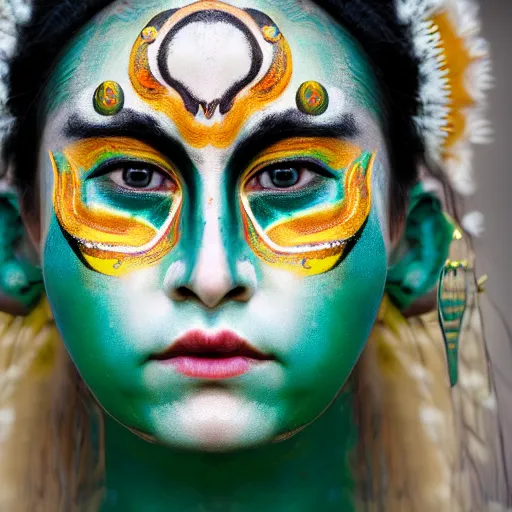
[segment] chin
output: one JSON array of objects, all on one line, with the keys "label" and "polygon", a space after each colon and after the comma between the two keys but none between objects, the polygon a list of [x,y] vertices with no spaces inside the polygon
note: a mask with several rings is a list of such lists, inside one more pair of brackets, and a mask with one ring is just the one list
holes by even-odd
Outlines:
[{"label": "chin", "polygon": [[217,452],[233,451],[269,443],[275,439],[277,430],[277,415],[270,407],[256,403],[240,397],[226,390],[218,389],[202,389],[190,396],[174,403],[159,407],[152,412],[153,436],[157,441],[171,447],[204,451]]}]

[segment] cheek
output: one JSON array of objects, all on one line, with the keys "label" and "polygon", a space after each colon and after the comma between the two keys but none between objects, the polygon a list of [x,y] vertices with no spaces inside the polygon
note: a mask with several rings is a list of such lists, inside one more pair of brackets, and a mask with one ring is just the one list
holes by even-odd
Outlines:
[{"label": "cheek", "polygon": [[282,297],[280,302],[294,304],[293,312],[294,318],[287,318],[286,309],[281,319],[281,330],[287,342],[282,348],[288,371],[286,391],[289,407],[287,413],[298,424],[310,420],[312,415],[317,414],[333,399],[350,374],[366,343],[377,316],[383,293],[387,270],[387,260],[386,249],[377,212],[373,211],[359,240],[345,259],[338,267],[327,273],[303,280],[301,286],[293,290],[286,299]]},{"label": "cheek", "polygon": [[154,350],[154,344],[164,336],[169,336],[160,322],[147,320],[167,316],[169,312],[162,309],[168,307],[169,301],[158,285],[163,279],[157,267],[132,274],[125,279],[102,275],[87,268],[71,248],[54,218],[50,224],[43,254],[43,272],[47,294],[57,325],[70,356],[87,384],[103,406],[116,415],[121,415],[129,423],[130,405],[127,397],[137,397],[143,388],[143,379],[141,367],[148,354]]}]

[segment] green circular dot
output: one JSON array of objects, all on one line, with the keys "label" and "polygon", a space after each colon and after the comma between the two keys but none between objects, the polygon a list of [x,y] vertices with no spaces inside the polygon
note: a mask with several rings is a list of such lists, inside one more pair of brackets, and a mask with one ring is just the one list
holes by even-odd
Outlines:
[{"label": "green circular dot", "polygon": [[94,94],[94,107],[97,112],[103,115],[115,115],[124,107],[124,93],[120,85],[114,81],[105,81],[99,85]]},{"label": "green circular dot", "polygon": [[329,99],[327,91],[321,84],[315,81],[307,81],[300,86],[297,92],[296,98],[297,106],[301,112],[310,115],[321,115],[327,110],[329,103]]}]

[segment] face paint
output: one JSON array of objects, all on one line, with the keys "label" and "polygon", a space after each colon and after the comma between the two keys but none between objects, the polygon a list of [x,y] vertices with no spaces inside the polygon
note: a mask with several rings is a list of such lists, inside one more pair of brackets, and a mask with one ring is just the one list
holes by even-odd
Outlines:
[{"label": "face paint", "polygon": [[94,106],[97,112],[103,115],[115,115],[123,108],[124,102],[124,93],[121,87],[118,83],[111,81],[106,81],[99,85],[94,94]]},{"label": "face paint", "polygon": [[[244,223],[248,242],[259,256],[268,262],[304,275],[312,275],[327,271],[334,267],[343,255],[348,244],[363,226],[370,212],[371,200],[371,173],[374,158],[371,154],[335,139],[297,139],[272,146],[257,160],[245,179],[241,200],[244,213]],[[291,175],[292,183],[279,184],[265,188],[254,181],[275,171]],[[309,169],[315,166],[321,171],[315,174]],[[300,179],[307,184],[300,187]]]},{"label": "face paint", "polygon": [[[282,94],[290,81],[292,70],[292,60],[288,44],[273,21],[262,12],[252,9],[239,9],[219,1],[207,1],[192,4],[181,9],[173,9],[159,14],[143,29],[132,50],[130,60],[130,79],[134,88],[141,98],[150,104],[152,108],[163,111],[177,126],[182,137],[191,145],[201,147],[211,144],[218,147],[225,147],[232,143],[242,125],[254,113],[263,108]],[[204,74],[208,77],[207,81],[199,80]]]},{"label": "face paint", "polygon": [[[376,84],[365,57],[347,33],[314,4],[292,0],[273,2],[265,0],[202,1],[188,5],[172,0],[149,0],[129,9],[117,1],[78,36],[59,62],[46,92],[48,113],[42,139],[40,172],[45,236],[43,271],[48,298],[64,342],[83,379],[104,408],[121,423],[162,443],[195,449],[236,449],[275,440],[313,421],[335,397],[360,355],[377,314],[386,278],[388,160]],[[249,365],[243,375],[218,381],[181,375],[171,363],[156,359],[178,340],[199,330],[207,341],[228,332],[228,338],[242,340],[271,359]]]},{"label": "face paint", "polygon": [[[343,255],[347,245],[363,226],[370,212],[372,155],[341,141],[319,138],[288,141],[272,146],[254,162],[243,179],[240,200],[248,242],[258,256],[269,262],[305,275],[312,275],[331,269]],[[62,153],[50,156],[54,171],[54,198],[55,212],[60,225],[88,265],[95,270],[108,275],[119,276],[130,270],[155,263],[175,246],[178,236],[178,222],[181,199],[179,180],[169,164],[150,148],[136,142],[120,138],[111,140],[89,139],[72,145]],[[296,173],[296,182],[306,173],[307,187],[298,188],[286,183],[267,189],[254,183],[268,172],[282,171],[280,161],[292,166],[283,172]],[[127,173],[149,182],[126,183]],[[315,165],[323,169],[323,174],[314,174],[307,168]]]},{"label": "face paint", "polygon": [[119,276],[134,268],[140,268],[155,263],[175,245],[178,237],[177,223],[181,202],[181,193],[179,181],[170,164],[151,148],[132,140],[120,138],[116,139],[89,139],[73,144],[62,153],[50,155],[54,172],[54,201],[55,213],[61,228],[68,236],[70,243],[93,270],[112,276]]},{"label": "face paint", "polygon": [[302,84],[297,91],[297,106],[303,113],[313,115],[321,115],[327,110],[329,101],[327,91],[319,82],[309,81]]}]

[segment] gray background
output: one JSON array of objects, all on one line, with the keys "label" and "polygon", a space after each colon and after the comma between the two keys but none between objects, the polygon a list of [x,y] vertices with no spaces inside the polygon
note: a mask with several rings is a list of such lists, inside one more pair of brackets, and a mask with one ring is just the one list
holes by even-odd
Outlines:
[{"label": "gray background", "polygon": [[[488,274],[488,298],[483,297],[484,318],[500,396],[504,403],[511,404],[512,382],[512,340],[508,335],[497,310],[501,310],[503,318],[512,326],[512,273],[510,264],[512,253],[512,167],[510,163],[512,151],[512,0],[480,0],[483,23],[483,34],[491,43],[494,73],[496,80],[495,87],[490,96],[490,116],[495,130],[494,145],[477,147],[475,164],[478,189],[476,195],[467,201],[467,210],[477,209],[485,214],[486,222],[486,229],[483,235],[474,241],[477,254],[477,268],[480,274]],[[507,437],[507,451],[509,466],[509,474],[512,474],[512,411],[505,411],[503,418],[505,432],[510,433]]]}]

